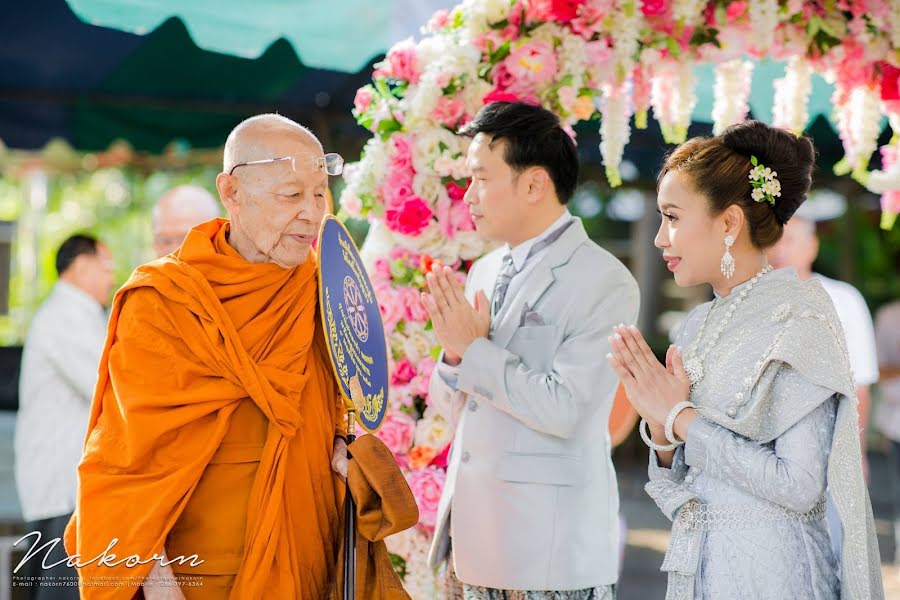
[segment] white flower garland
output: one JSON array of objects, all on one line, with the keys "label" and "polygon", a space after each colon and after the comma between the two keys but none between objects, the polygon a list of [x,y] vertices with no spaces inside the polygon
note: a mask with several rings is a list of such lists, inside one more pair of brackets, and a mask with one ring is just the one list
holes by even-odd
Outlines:
[{"label": "white flower garland", "polygon": [[615,187],[621,184],[619,169],[625,148],[630,138],[630,120],[632,112],[629,83],[614,86],[608,83],[602,87],[601,113],[602,115],[600,131],[601,137],[600,149],[607,177],[610,184]]},{"label": "white flower garland", "polygon": [[744,121],[749,111],[748,99],[750,94],[753,63],[745,60],[735,59],[718,65],[715,70],[714,103],[712,114],[714,123],[713,133],[719,136],[728,126]]},{"label": "white flower garland", "polygon": [[770,48],[774,37],[774,33],[779,22],[778,15],[778,0],[749,0],[748,4],[752,33],[752,42],[757,51],[764,52]]},{"label": "white flower garland", "polygon": [[774,80],[775,97],[773,109],[773,125],[787,129],[799,135],[805,129],[809,119],[808,107],[812,86],[812,68],[809,62],[802,57],[794,56],[788,62],[784,77]]}]

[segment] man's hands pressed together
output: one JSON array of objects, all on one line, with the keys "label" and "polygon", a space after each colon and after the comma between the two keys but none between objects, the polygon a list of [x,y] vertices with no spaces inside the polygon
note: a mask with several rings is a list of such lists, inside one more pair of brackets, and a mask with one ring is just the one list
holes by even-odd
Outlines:
[{"label": "man's hands pressed together", "polygon": [[454,366],[460,363],[465,352],[476,339],[488,336],[491,321],[489,300],[484,292],[480,290],[475,297],[474,307],[466,300],[463,286],[457,281],[452,268],[436,266],[426,275],[427,293],[422,293],[422,300],[430,316],[436,336],[444,350],[444,361]]}]

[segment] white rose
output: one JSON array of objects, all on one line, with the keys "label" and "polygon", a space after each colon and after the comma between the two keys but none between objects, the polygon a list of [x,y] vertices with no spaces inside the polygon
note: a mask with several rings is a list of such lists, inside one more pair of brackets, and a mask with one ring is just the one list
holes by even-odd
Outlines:
[{"label": "white rose", "polygon": [[449,422],[442,416],[434,412],[430,409],[426,409],[424,418],[418,421],[416,425],[415,436],[415,444],[421,446],[426,446],[439,451],[452,439],[453,432]]},{"label": "white rose", "polygon": [[[432,173],[427,171],[420,171],[414,176],[412,185],[414,193],[434,205],[443,200],[449,200],[447,193],[439,178]],[[435,170],[440,175],[439,170],[435,166]]]}]

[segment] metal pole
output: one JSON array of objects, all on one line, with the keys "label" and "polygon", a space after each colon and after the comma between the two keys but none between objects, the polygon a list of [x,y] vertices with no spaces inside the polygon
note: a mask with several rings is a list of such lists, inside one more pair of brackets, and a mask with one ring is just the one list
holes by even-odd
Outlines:
[{"label": "metal pole", "polygon": [[[346,490],[345,509],[344,556],[343,596],[344,600],[356,600],[356,572],[357,558],[355,512],[355,506],[349,486],[349,472]],[[355,440],[355,411],[348,411],[348,429],[347,442],[348,446]],[[350,455],[348,447],[347,457],[349,463]]]}]

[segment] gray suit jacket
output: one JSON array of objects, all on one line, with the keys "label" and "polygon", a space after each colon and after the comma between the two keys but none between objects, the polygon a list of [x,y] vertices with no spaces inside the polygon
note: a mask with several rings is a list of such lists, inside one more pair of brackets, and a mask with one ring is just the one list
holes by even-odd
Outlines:
[{"label": "gray suit jacket", "polygon": [[[549,249],[496,317],[492,338],[475,340],[463,357],[455,390],[436,372],[430,383],[430,402],[457,424],[444,490],[438,509],[435,536],[428,562],[434,567],[446,558],[451,533],[454,564],[458,578],[465,583],[499,589],[542,590],[574,590],[615,583],[618,569],[618,494],[607,424],[617,381],[605,358],[613,325],[634,323],[639,310],[639,288],[628,270],[615,258],[590,240],[578,219]],[[471,301],[480,289],[490,296],[505,252],[500,248],[474,263],[467,280],[466,295]]]}]

